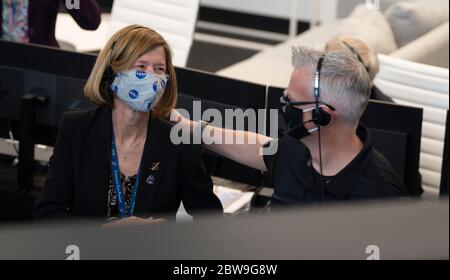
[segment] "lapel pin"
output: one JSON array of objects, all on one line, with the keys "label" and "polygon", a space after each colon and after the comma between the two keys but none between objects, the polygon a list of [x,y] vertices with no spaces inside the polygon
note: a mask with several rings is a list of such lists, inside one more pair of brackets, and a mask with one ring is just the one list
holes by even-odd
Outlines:
[{"label": "lapel pin", "polygon": [[151,171],[158,171],[159,169],[160,162],[155,162],[152,164]]},{"label": "lapel pin", "polygon": [[153,185],[155,182],[155,177],[153,175],[149,175],[149,176],[146,181],[147,184],[149,185]]}]

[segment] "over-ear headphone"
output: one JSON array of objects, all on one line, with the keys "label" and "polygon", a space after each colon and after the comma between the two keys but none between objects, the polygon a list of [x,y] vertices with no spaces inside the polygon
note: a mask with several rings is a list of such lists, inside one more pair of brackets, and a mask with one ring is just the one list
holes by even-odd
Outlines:
[{"label": "over-ear headphone", "polygon": [[137,26],[132,26],[134,27],[130,29],[127,34],[122,34],[111,43],[111,46],[109,50],[110,52],[108,59],[108,64],[106,69],[105,70],[105,74],[109,80],[114,73],[114,72],[111,65],[113,61],[113,52],[118,42],[121,42],[126,35],[130,32],[137,29],[149,29],[149,28],[144,26],[136,25]]},{"label": "over-ear headphone", "polygon": [[135,26],[129,30],[127,34],[122,34],[111,43],[111,48],[110,46],[109,53],[108,62],[105,70],[102,77],[103,82],[108,91],[110,90],[109,86],[114,80],[116,75],[112,68],[113,56],[113,52],[118,42],[121,42],[126,35],[130,32],[137,29],[145,28],[149,29],[146,27],[138,25]]},{"label": "over-ear headphone", "polygon": [[321,71],[325,57],[325,55],[324,55],[319,58],[317,68],[315,73],[314,82],[314,95],[316,106],[316,108],[312,111],[313,117],[313,122],[318,126],[327,126],[331,121],[331,115],[323,109],[320,105],[319,99],[320,97],[320,83]]}]

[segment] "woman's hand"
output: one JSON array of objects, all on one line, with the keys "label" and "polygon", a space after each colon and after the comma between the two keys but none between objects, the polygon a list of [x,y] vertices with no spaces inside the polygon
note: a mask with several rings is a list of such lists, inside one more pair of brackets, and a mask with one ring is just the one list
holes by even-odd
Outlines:
[{"label": "woman's hand", "polygon": [[174,123],[178,123],[178,122],[182,121],[183,117],[176,109],[172,109],[171,112],[170,117],[170,121]]},{"label": "woman's hand", "polygon": [[172,109],[171,112],[170,117],[170,121],[174,123],[180,123],[180,122],[184,124],[183,127],[185,126],[189,127],[193,125],[192,124],[191,120],[188,119],[183,117],[176,109]]},{"label": "woman's hand", "polygon": [[155,219],[152,217],[145,219],[134,216],[119,220],[113,223],[104,224],[102,227],[105,228],[111,228],[123,226],[134,225],[140,225],[155,224],[159,224],[164,223],[167,221],[164,219]]}]

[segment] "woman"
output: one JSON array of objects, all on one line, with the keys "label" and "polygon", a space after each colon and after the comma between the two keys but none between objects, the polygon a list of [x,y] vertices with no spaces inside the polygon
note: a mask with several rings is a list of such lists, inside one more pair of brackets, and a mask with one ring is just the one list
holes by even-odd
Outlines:
[{"label": "woman", "polygon": [[[354,54],[358,60],[362,63],[368,72],[370,77],[373,81],[378,73],[380,68],[378,57],[376,53],[363,42],[355,37],[349,36],[345,36],[340,38],[334,39],[328,42],[325,47],[326,51],[337,51],[341,50],[348,51]],[[379,88],[372,84],[370,99],[394,103],[394,101],[391,98],[383,93]]]},{"label": "woman", "polygon": [[168,118],[175,105],[177,88],[175,72],[169,47],[165,40],[156,32],[145,27],[134,25],[125,28],[114,34],[100,54],[85,87],[84,93],[98,108],[84,112],[71,112],[64,114],[42,196],[35,205],[35,216],[39,218],[76,216],[87,217],[105,217],[110,223],[145,223],[149,217],[173,218],[182,200],[186,209],[191,215],[208,210],[217,214],[223,213],[221,203],[212,191],[212,181],[203,168],[199,146],[189,145],[174,145],[170,140],[171,124],[163,119]]}]

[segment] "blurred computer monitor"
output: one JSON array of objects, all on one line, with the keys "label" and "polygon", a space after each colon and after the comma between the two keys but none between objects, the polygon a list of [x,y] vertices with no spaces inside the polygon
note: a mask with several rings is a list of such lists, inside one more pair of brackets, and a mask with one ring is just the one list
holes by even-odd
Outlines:
[{"label": "blurred computer monitor", "polygon": [[0,136],[5,138],[9,136],[7,132],[11,126],[16,131],[20,117],[20,100],[23,95],[30,94],[48,98],[48,103],[44,106],[37,106],[36,119],[38,127],[36,137],[37,144],[53,145],[56,133],[51,129],[57,127],[62,114],[66,111],[86,109],[92,107],[89,101],[83,96],[82,89],[95,61],[96,57],[92,55],[70,52],[49,47],[8,42],[0,40]]},{"label": "blurred computer monitor", "polygon": [[[179,92],[177,108],[185,109],[190,113],[191,118],[195,118],[193,111],[193,101],[201,101],[201,112],[211,108],[219,110],[224,117],[226,109],[252,109],[256,112],[260,109],[265,108],[265,103],[266,87],[264,86],[221,77],[203,72],[188,69],[176,68],[179,88]],[[205,158],[205,164],[212,175],[251,185],[259,185],[261,172],[257,170],[247,167],[215,154],[206,151]],[[258,126],[256,125],[256,130],[249,126],[247,118],[246,120],[243,129],[256,132]],[[256,122],[264,121],[256,113]],[[225,128],[225,118],[222,116],[222,124]],[[206,121],[213,121],[210,119],[203,119]]]},{"label": "blurred computer monitor", "polygon": [[[375,246],[380,249],[382,260],[399,259],[436,259],[449,260],[449,207],[448,200],[444,200],[439,203],[399,201],[399,200],[381,202],[333,204],[326,207],[318,205],[306,207],[275,209],[268,215],[248,215],[239,219],[225,220],[212,217],[197,220],[195,224],[189,223],[170,223],[158,225],[125,226],[110,230],[101,229],[102,221],[89,223],[83,222],[56,221],[52,224],[16,225],[3,225],[0,231],[0,259],[65,259],[70,253],[64,254],[67,247],[74,244],[79,247],[82,260],[128,259],[133,260],[176,260],[191,261],[208,259],[217,261],[230,260],[301,260],[305,259],[318,260],[366,260],[372,253],[368,248]],[[125,236],[133,236],[127,242],[123,242]],[[274,277],[258,277],[262,279],[279,279]],[[229,279],[246,279],[244,276]],[[298,268],[292,272],[299,272]]]}]

